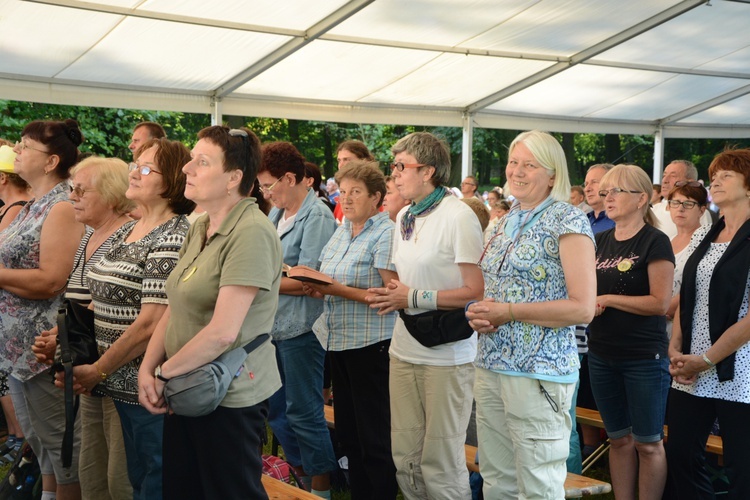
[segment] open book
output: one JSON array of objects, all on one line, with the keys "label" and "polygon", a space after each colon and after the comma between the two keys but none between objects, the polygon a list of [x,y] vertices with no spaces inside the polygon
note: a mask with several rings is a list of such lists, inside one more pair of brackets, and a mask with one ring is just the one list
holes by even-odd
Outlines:
[{"label": "open book", "polygon": [[333,281],[330,277],[310,267],[301,265],[291,267],[285,264],[283,270],[289,278],[295,279],[299,281],[330,285]]}]

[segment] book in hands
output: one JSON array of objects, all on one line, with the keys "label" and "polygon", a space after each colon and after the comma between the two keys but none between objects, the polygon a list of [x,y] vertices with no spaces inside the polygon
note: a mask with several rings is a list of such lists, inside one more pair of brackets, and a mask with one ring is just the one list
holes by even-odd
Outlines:
[{"label": "book in hands", "polygon": [[329,285],[333,283],[332,278],[310,267],[302,265],[291,267],[285,265],[284,267],[287,277],[304,282],[310,282],[325,285]]}]

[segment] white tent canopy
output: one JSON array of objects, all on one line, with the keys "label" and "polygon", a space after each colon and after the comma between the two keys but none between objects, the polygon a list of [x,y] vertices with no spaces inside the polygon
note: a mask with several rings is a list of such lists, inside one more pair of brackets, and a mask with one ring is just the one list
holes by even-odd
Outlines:
[{"label": "white tent canopy", "polygon": [[657,135],[659,145],[664,137],[750,138],[750,0],[463,0],[224,0],[212,2],[204,0],[0,0],[0,98],[51,103],[211,113],[217,121],[222,115],[259,116],[329,121],[464,127],[468,138],[475,127]]}]

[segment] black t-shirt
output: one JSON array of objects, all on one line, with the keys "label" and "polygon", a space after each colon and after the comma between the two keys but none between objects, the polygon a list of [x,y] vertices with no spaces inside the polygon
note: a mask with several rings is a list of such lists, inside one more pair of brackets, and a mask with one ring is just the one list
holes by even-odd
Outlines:
[{"label": "black t-shirt", "polygon": [[[669,239],[663,232],[647,224],[636,235],[626,241],[616,241],[613,229],[596,234],[597,249],[596,254],[597,296],[611,294],[634,296],[644,296],[650,293],[648,274],[648,264],[653,261],[666,260],[674,264],[674,256]],[[658,359],[667,356],[668,339],[666,333],[666,316],[644,316],[622,311],[613,307],[607,307],[604,312],[590,323],[589,350],[604,359],[623,360]]]}]

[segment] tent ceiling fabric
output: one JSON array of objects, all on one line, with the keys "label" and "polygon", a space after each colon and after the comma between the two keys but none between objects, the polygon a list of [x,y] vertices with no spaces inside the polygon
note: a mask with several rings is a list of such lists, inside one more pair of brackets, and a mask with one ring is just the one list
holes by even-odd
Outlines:
[{"label": "tent ceiling fabric", "polygon": [[461,126],[468,115],[476,126],[578,132],[653,133],[661,128],[665,137],[750,137],[750,4],[745,0],[537,0],[268,0],[207,2],[203,0],[0,0],[0,98],[56,103],[213,113],[218,102],[222,114],[350,122]]}]

